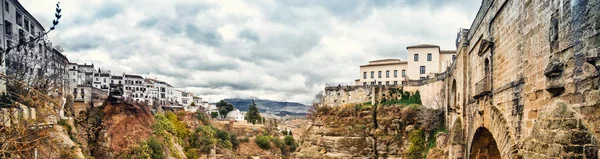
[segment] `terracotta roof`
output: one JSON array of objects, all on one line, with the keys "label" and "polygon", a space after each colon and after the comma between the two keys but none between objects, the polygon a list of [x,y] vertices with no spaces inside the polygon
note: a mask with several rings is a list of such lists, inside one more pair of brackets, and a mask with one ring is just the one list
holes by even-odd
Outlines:
[{"label": "terracotta roof", "polygon": [[418,44],[420,45],[407,46],[407,50],[409,48],[431,48],[436,47],[434,48],[439,48],[439,47],[438,45],[426,44]]}]

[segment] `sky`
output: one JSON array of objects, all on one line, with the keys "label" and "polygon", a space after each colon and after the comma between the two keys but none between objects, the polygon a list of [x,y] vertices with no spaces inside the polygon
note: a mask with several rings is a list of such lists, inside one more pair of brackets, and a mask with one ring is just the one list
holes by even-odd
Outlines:
[{"label": "sky", "polygon": [[[371,60],[393,58],[405,60],[407,56],[406,46],[421,44],[435,44],[446,50],[456,49],[454,42],[459,28],[470,28],[482,0],[381,0],[377,1],[357,0],[150,0],[61,0],[62,17],[58,26],[49,36],[54,45],[62,47],[70,62],[92,64],[105,70],[111,70],[113,74],[130,73],[165,81],[177,88],[189,91],[212,102],[227,98],[243,98],[252,97],[309,104],[317,93],[323,90],[326,83],[352,82],[360,76],[359,66]],[[52,22],[56,0],[21,0],[22,5],[48,30]]]}]

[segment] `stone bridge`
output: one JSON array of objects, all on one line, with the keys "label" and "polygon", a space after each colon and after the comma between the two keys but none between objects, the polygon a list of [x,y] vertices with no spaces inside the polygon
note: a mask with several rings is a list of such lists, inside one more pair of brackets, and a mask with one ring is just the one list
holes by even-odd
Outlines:
[{"label": "stone bridge", "polygon": [[450,133],[449,158],[582,158],[593,159],[598,158],[600,131],[600,92],[599,87],[600,55],[600,0],[484,0],[471,27],[460,31],[456,42],[458,55],[444,82],[444,103],[447,114],[447,125]]}]

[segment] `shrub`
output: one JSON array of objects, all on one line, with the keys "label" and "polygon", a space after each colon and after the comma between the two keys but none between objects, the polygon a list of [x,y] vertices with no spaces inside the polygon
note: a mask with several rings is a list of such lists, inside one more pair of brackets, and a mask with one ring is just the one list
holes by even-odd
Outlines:
[{"label": "shrub", "polygon": [[410,142],[408,150],[408,158],[413,159],[419,159],[423,158],[425,151],[425,134],[422,130],[418,130],[418,129],[410,132],[409,137]]},{"label": "shrub", "polygon": [[187,135],[188,137],[189,131],[184,123],[180,121],[177,117],[177,115],[171,112],[168,112],[165,114],[171,124],[172,128],[171,132],[179,138],[184,140]]},{"label": "shrub", "polygon": [[211,118],[217,118],[218,116],[218,112],[211,112]]},{"label": "shrub", "polygon": [[270,137],[266,135],[260,135],[256,137],[255,142],[261,149],[270,149]]},{"label": "shrub", "polygon": [[229,135],[226,131],[218,129],[217,130],[217,135],[218,139],[223,140],[229,140]]},{"label": "shrub", "polygon": [[164,114],[158,113],[160,114],[155,114],[154,119],[155,117],[155,122],[151,127],[153,131],[154,134],[161,134],[165,132],[163,131],[172,131],[172,127],[171,123],[168,119]]},{"label": "shrub", "polygon": [[156,138],[155,137],[151,137],[146,143],[148,146],[152,151],[151,155],[153,159],[154,158],[164,158],[163,146],[161,142]]},{"label": "shrub", "polygon": [[298,144],[293,137],[294,136],[289,135],[284,137],[285,144],[289,146],[291,151],[295,151],[298,146]]},{"label": "shrub", "polygon": [[210,153],[211,148],[212,149],[215,142],[214,140],[208,137],[204,136],[203,136],[201,137],[200,137],[197,144],[199,145],[201,151],[205,153]]},{"label": "shrub", "polygon": [[228,140],[219,140],[219,145],[221,148],[232,149],[232,147],[233,147],[231,142]]},{"label": "shrub", "polygon": [[229,141],[231,142],[233,150],[234,149],[240,148],[239,147],[240,142],[237,137],[236,134],[232,133],[229,136]]},{"label": "shrub", "polygon": [[201,121],[202,123],[207,124],[209,120],[207,116],[202,110],[203,109],[198,109],[197,113],[196,111],[197,117],[197,119]]}]

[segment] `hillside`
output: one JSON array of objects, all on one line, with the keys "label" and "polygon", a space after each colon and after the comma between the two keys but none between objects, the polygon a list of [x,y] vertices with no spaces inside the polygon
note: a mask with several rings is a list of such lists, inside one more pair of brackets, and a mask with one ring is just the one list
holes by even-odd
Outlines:
[{"label": "hillside", "polygon": [[229,99],[223,99],[227,102],[233,104],[235,108],[237,108],[241,111],[248,111],[248,106],[252,103],[252,99],[254,99],[258,107],[260,112],[265,113],[272,113],[276,115],[282,116],[289,115],[301,116],[305,116],[309,107],[303,104],[294,102],[287,102],[267,100],[255,98],[231,98]]}]

